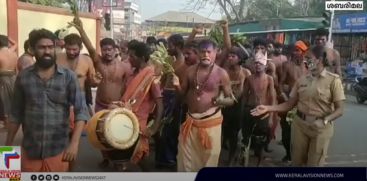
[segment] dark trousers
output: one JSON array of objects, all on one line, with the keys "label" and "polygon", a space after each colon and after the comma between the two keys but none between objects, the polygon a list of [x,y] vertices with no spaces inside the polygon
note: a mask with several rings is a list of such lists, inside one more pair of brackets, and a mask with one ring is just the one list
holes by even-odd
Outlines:
[{"label": "dark trousers", "polygon": [[290,148],[291,144],[291,125],[290,123],[286,121],[286,113],[284,116],[282,113],[280,123],[282,131],[282,143],[286,151],[286,156],[290,158],[291,156]]},{"label": "dark trousers", "polygon": [[271,130],[269,126],[269,117],[265,118],[266,119],[261,119],[261,116],[259,116],[255,117],[250,114],[251,109],[255,108],[255,106],[245,106],[244,111],[244,117],[242,129],[242,134],[243,138],[242,142],[245,146],[249,144],[249,139],[252,139],[252,145],[255,144],[261,144],[266,145],[269,141],[271,137]]},{"label": "dark trousers", "polygon": [[178,138],[180,126],[183,121],[184,121],[185,117],[186,110],[179,100],[176,99],[176,92],[168,90],[163,92],[164,112],[164,119],[162,127],[161,134],[157,134],[155,137],[156,145],[155,156],[156,164],[161,165],[168,166],[172,166],[176,164],[176,158],[178,150]]},{"label": "dark trousers", "polygon": [[223,122],[222,126],[223,136],[222,145],[226,144],[228,140],[229,146],[229,155],[231,160],[231,156],[233,156],[237,148],[238,140],[238,133],[242,126],[242,122],[243,118],[242,109],[241,103],[235,103],[234,105],[230,107],[224,108],[222,112],[223,114]]}]

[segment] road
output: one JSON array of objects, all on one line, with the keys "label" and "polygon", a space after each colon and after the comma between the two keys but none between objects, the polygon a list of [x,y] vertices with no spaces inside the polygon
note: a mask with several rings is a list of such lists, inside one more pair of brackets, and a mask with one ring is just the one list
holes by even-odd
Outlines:
[{"label": "road", "polygon": [[[356,103],[355,99],[351,96],[347,96],[344,116],[337,120],[335,127],[335,132],[330,144],[326,166],[336,166],[344,167],[349,166],[354,167],[358,166],[367,167],[367,144],[365,140],[367,125],[367,120],[365,117],[367,114],[367,104],[361,105]],[[99,152],[89,144],[86,136],[82,136],[78,159],[73,170],[76,172],[95,172],[114,171],[110,166],[110,168],[102,169],[98,167],[98,162],[100,162],[102,158]],[[277,130],[277,139],[272,142],[270,147],[274,151],[266,156],[267,157],[261,166],[269,167],[280,166],[288,166],[280,161],[284,154],[283,146],[277,144],[280,138],[280,130]],[[175,170],[159,169],[154,169],[154,153],[150,153],[150,157],[151,166],[154,171],[173,171]],[[1,143],[4,143],[6,134],[5,132],[0,132],[0,139]],[[19,144],[22,136],[21,133],[18,133],[15,143]],[[223,165],[223,161],[221,158],[220,165]],[[223,155],[227,154],[225,150],[223,150]],[[252,161],[251,164],[253,166]]]}]

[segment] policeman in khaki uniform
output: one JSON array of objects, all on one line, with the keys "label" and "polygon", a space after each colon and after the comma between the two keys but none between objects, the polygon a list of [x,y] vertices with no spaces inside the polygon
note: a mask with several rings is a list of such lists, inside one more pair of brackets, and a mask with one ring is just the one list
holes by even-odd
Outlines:
[{"label": "policeman in khaki uniform", "polygon": [[312,48],[312,57],[306,61],[310,72],[308,75],[301,77],[293,88],[291,93],[290,98],[287,102],[273,106],[266,106],[262,105],[252,110],[252,115],[257,116],[270,112],[283,112],[291,110],[295,105],[297,108],[297,115],[292,125],[292,164],[295,166],[323,166],[327,153],[328,146],[333,133],[333,125],[335,120],[343,115],[343,106],[345,98],[343,87],[339,76],[326,70],[327,62],[325,49],[317,47]]}]

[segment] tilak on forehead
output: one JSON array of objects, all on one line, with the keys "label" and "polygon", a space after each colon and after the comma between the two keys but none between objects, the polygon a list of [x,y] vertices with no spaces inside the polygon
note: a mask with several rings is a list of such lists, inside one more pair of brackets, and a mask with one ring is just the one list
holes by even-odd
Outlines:
[{"label": "tilak on forehead", "polygon": [[211,48],[215,49],[217,47],[215,43],[210,41],[203,41],[199,43],[199,48],[202,49],[206,49]]}]

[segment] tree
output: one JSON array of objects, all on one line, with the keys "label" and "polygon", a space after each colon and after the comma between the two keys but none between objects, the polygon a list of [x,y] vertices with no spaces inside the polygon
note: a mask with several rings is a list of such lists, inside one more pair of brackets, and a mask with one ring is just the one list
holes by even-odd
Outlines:
[{"label": "tree", "polygon": [[263,19],[278,18],[291,17],[298,16],[298,13],[292,8],[294,8],[291,3],[287,0],[253,0],[249,6],[247,14],[245,19],[248,20],[256,20]]},{"label": "tree", "polygon": [[254,0],[189,0],[188,5],[191,6],[191,9],[196,10],[206,7],[207,4],[215,4],[220,6],[220,10],[224,13],[229,21],[234,22],[240,22],[244,20],[245,18],[246,13],[245,12],[248,6],[247,6],[249,2]]},{"label": "tree", "polygon": [[295,0],[295,4],[294,7],[297,12],[300,12],[299,16],[321,16],[322,14],[325,10],[325,0]]},{"label": "tree", "polygon": [[[235,23],[242,22],[248,20],[254,20],[274,18],[282,18],[297,17],[301,16],[305,17],[312,16],[317,16],[321,17],[323,12],[325,11],[325,0],[294,0],[294,4],[291,4],[289,0],[189,0],[188,3],[193,10],[198,10],[205,7],[208,4],[216,4],[225,15],[230,22]],[[364,9],[367,10],[367,0],[363,0],[364,2]],[[335,13],[343,12],[341,11],[336,11]]]}]

